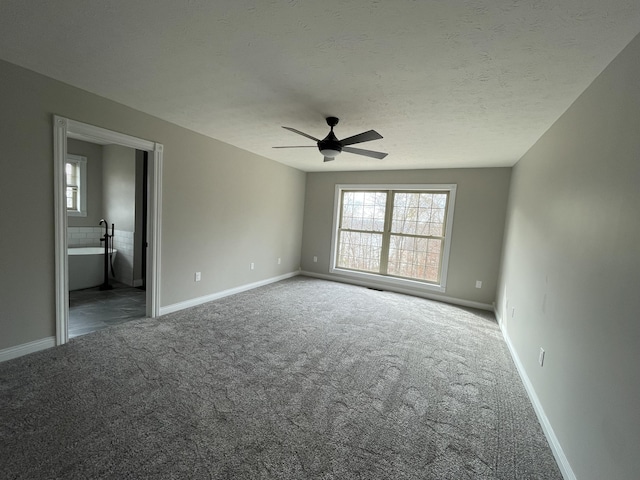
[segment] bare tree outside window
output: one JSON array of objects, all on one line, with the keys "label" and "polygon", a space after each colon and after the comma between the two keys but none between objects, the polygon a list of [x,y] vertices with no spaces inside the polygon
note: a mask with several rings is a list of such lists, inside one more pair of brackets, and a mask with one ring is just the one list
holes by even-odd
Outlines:
[{"label": "bare tree outside window", "polygon": [[395,276],[423,280],[435,283],[439,282],[445,216],[448,193],[422,192],[394,192],[388,265],[387,274]]},{"label": "bare tree outside window", "polygon": [[445,191],[345,191],[341,195],[340,219],[338,227],[338,253],[336,259],[336,267],[411,279],[432,283],[440,282],[449,193]]},{"label": "bare tree outside window", "polygon": [[374,272],[378,273],[380,269],[383,236],[385,217],[387,193],[363,191],[349,192],[344,191],[342,197],[341,227],[339,235],[339,242],[340,246],[337,264],[341,267],[356,270]]}]

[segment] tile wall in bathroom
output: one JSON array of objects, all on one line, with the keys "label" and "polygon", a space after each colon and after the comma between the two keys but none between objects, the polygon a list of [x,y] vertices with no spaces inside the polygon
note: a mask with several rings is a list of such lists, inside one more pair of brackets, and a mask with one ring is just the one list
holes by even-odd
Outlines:
[{"label": "tile wall in bathroom", "polygon": [[67,227],[67,240],[69,248],[78,247],[97,246],[101,246],[100,238],[104,235],[104,227],[97,226],[93,227]]}]

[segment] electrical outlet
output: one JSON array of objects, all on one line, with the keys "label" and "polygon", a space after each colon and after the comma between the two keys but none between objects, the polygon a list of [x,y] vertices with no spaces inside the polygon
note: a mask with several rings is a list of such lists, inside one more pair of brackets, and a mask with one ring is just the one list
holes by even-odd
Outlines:
[{"label": "electrical outlet", "polygon": [[255,263],[251,262],[250,265],[250,270],[254,270],[255,268]]},{"label": "electrical outlet", "polygon": [[539,360],[539,365],[542,367],[544,363],[545,351],[542,347],[540,349],[538,362]]},{"label": "electrical outlet", "polygon": [[317,263],[318,257],[316,256],[313,257],[313,262],[316,263]]},{"label": "electrical outlet", "polygon": [[194,279],[195,282],[197,282],[201,281],[201,272],[195,272]]},{"label": "electrical outlet", "polygon": [[475,286],[475,288],[479,289],[482,288],[482,281],[478,280],[477,279]]},{"label": "electrical outlet", "polygon": [[282,264],[281,263],[281,258],[278,258],[277,261],[278,265]]}]

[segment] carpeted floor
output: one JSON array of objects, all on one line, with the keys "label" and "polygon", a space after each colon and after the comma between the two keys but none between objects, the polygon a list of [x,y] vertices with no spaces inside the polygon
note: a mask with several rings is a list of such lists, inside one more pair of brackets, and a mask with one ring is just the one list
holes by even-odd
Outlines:
[{"label": "carpeted floor", "polygon": [[2,478],[39,479],[151,478],[236,479],[556,479],[562,478],[492,315],[418,298],[302,277],[298,277],[152,320],[140,320],[73,339],[69,344],[0,364],[0,470]]}]

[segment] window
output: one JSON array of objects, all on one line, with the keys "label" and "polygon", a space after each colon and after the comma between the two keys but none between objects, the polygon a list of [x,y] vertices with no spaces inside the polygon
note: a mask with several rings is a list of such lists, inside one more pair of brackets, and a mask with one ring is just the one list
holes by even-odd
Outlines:
[{"label": "window", "polygon": [[337,184],[334,238],[332,253],[332,272],[361,277],[384,276],[386,281],[403,284],[419,282],[426,288],[444,291],[448,259],[456,185],[350,186]]},{"label": "window", "polygon": [[68,154],[65,164],[65,176],[66,186],[65,190],[67,214],[70,216],[79,216],[86,217],[86,200],[87,194],[86,171],[86,157]]}]

